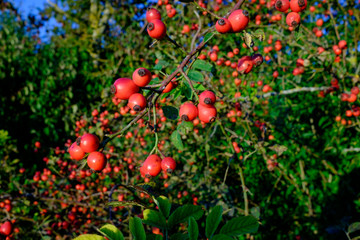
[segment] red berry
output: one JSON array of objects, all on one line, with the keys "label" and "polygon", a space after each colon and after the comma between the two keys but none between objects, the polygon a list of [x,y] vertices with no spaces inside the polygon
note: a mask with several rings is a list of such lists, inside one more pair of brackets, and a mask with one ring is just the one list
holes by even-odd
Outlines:
[{"label": "red berry", "polygon": [[85,153],[80,146],[79,147],[75,141],[70,147],[68,151],[72,159],[77,160],[81,160],[85,155]]},{"label": "red berry", "polygon": [[222,18],[218,20],[215,25],[216,30],[220,33],[226,33],[231,31],[232,30],[232,26],[229,20],[224,18]]},{"label": "red berry", "polygon": [[229,15],[228,21],[229,20],[230,22],[232,27],[232,31],[235,32],[239,32],[245,29],[247,26],[249,22],[249,18],[248,15],[249,15],[248,11],[239,9],[234,11]]},{"label": "red berry", "polygon": [[87,158],[87,163],[89,167],[90,168],[96,171],[100,171],[104,169],[106,165],[107,161],[107,160],[104,154],[96,151],[97,152],[91,152]]},{"label": "red berry", "polygon": [[241,58],[240,58],[238,62],[237,69],[241,74],[246,74],[250,72],[252,70],[253,66],[253,61],[251,57],[249,56],[245,56]]},{"label": "red berry", "polygon": [[164,157],[166,158],[162,159],[161,163],[161,167],[163,171],[170,173],[174,171],[176,167],[176,163],[174,159],[171,157]]},{"label": "red berry", "polygon": [[290,6],[290,4],[289,0],[277,0],[275,4],[275,7],[278,11],[283,12],[287,12]]},{"label": "red berry", "polygon": [[261,65],[263,62],[263,56],[260,54],[254,54],[251,58],[254,66],[256,67]]},{"label": "red berry", "polygon": [[301,19],[299,14],[296,12],[291,12],[287,15],[286,20],[286,22],[289,27],[295,27],[299,25]]},{"label": "red berry", "polygon": [[293,12],[301,12],[306,9],[307,4],[307,0],[291,0],[290,3],[290,7]]},{"label": "red berry", "polygon": [[41,144],[38,140],[36,143],[35,141],[35,147],[37,148],[41,148]]},{"label": "red berry", "polygon": [[213,106],[208,107],[204,107],[204,106],[200,104],[198,105],[199,119],[202,121],[206,123],[214,122],[216,120],[217,112],[216,108]]},{"label": "red berry", "polygon": [[135,84],[140,87],[144,87],[150,83],[152,77],[151,73],[148,69],[144,68],[139,68],[135,70],[132,76],[132,79]]},{"label": "red berry", "polygon": [[154,38],[159,40],[165,37],[166,35],[166,27],[164,23],[160,20],[156,19],[148,23],[147,29],[148,33],[151,38]]},{"label": "red berry", "polygon": [[140,168],[141,175],[144,177],[150,177],[150,176],[154,177],[158,175],[161,171],[161,160],[159,156],[155,154],[149,156],[148,157]]},{"label": "red berry", "polygon": [[199,104],[200,104],[206,107],[210,107],[215,103],[216,99],[216,98],[215,94],[211,91],[208,90],[203,92],[199,95]]},{"label": "red berry", "polygon": [[166,93],[170,92],[174,87],[175,89],[176,84],[175,86],[175,82],[170,81],[166,86],[162,92],[162,93]]},{"label": "red berry", "polygon": [[99,140],[97,136],[93,134],[88,134],[90,133],[86,134],[85,134],[80,138],[77,141],[78,146],[80,146],[83,151],[87,153],[89,153],[95,151],[99,148]]},{"label": "red berry", "polygon": [[196,106],[191,102],[187,102],[183,104],[182,104],[179,111],[179,115],[182,120],[187,121],[193,121],[198,115],[198,110]]},{"label": "red berry", "polygon": [[142,110],[146,107],[147,101],[143,94],[139,93],[134,93],[136,94],[131,95],[128,102],[128,106],[133,110],[137,112]]},{"label": "red berry", "polygon": [[150,22],[156,19],[159,20],[161,20],[161,15],[159,11],[157,9],[153,8],[148,8],[146,14],[146,19],[149,23]]},{"label": "red berry", "polygon": [[338,45],[340,49],[346,49],[347,47],[347,42],[344,40],[340,40]]},{"label": "red berry", "polygon": [[131,79],[127,78],[118,78],[114,83],[111,88],[112,93],[116,95],[114,96],[122,100],[127,100],[133,94],[138,92],[139,90],[139,88]]},{"label": "red berry", "polygon": [[7,221],[3,223],[0,227],[0,234],[7,236],[11,234],[13,230],[13,228],[12,223],[9,221]]}]

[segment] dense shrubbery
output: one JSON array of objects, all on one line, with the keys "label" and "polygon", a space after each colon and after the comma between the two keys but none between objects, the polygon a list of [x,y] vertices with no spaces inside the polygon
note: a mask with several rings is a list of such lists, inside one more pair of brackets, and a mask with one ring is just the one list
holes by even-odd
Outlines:
[{"label": "dense shrubbery", "polygon": [[[69,239],[85,233],[99,234],[99,228],[112,239],[108,231],[116,231],[120,240],[120,233],[109,224],[114,224],[126,237],[138,231],[142,218],[146,233],[174,236],[204,239],[210,238],[209,226],[215,230],[217,225],[208,219],[218,219],[220,224],[216,233],[228,234],[231,239],[238,234],[249,233],[236,239],[352,239],[357,235],[360,209],[359,180],[359,88],[359,3],[326,1],[308,2],[306,10],[301,13],[301,24],[290,31],[286,21],[286,15],[273,8],[275,1],[245,1],[240,8],[249,12],[250,22],[244,32],[219,34],[214,27],[218,16],[226,16],[238,1],[201,1],[194,3],[174,3],[157,6],[171,40],[153,41],[147,33],[145,17],[147,1],[80,1],[66,0],[59,5],[51,4],[35,18],[21,19],[9,3],[1,3],[0,28],[0,78],[2,83],[0,117],[0,219],[13,221],[13,239],[62,238]],[[131,78],[134,71],[141,67],[149,69],[153,75],[150,84],[141,93],[153,101],[153,105],[138,113],[128,107],[126,100],[118,100],[111,92],[111,86],[117,78]],[[72,161],[67,151],[73,142],[85,133],[94,133],[102,140],[100,146],[109,164],[100,172],[94,172],[86,166],[86,160]],[[203,123],[198,119],[182,122],[178,112],[183,103],[191,101],[198,106],[197,94],[210,89],[216,94],[217,119],[211,123]],[[140,167],[150,153],[172,157],[177,162],[173,173],[161,172],[158,177],[149,178],[140,176]],[[63,27],[54,29],[49,42],[42,42],[37,30],[53,16]],[[161,94],[157,89],[172,80],[174,87],[171,92]],[[169,215],[180,211],[190,213],[176,216],[177,222],[170,224]],[[230,234],[229,222],[240,228]],[[261,63],[255,54],[261,54],[265,60]],[[184,72],[177,68],[182,62]],[[162,225],[164,218],[168,219],[167,224]],[[227,239],[221,236],[211,239]]]}]

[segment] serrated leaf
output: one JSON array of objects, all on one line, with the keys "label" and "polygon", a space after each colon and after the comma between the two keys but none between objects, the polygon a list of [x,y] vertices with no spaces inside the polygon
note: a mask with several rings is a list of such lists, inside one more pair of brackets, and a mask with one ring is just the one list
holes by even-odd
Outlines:
[{"label": "serrated leaf", "polygon": [[120,230],[115,226],[111,224],[107,224],[100,228],[100,231],[106,235],[110,240],[124,240],[124,237]]},{"label": "serrated leaf", "polygon": [[175,131],[171,134],[170,139],[172,143],[177,149],[182,151],[184,150],[184,146],[182,141],[181,136],[178,131]]},{"label": "serrated leaf", "polygon": [[171,208],[171,204],[169,200],[169,199],[164,196],[160,196],[155,199],[154,200],[155,204],[159,207],[159,209],[166,219],[169,216]]},{"label": "serrated leaf", "polygon": [[210,212],[206,219],[206,224],[205,233],[207,238],[210,239],[215,232],[218,226],[222,219],[222,214],[223,210],[222,206],[218,205],[219,206],[215,206]]},{"label": "serrated leaf", "polygon": [[112,206],[110,207],[126,206],[136,206],[145,207],[145,206],[137,202],[133,201],[113,201],[106,203],[107,208],[108,207]]},{"label": "serrated leaf", "polygon": [[211,72],[213,68],[212,64],[206,61],[202,60],[196,60],[192,66],[193,69],[196,69],[204,71]]},{"label": "serrated leaf", "polygon": [[155,65],[153,69],[156,70],[161,70],[162,68],[166,68],[169,64],[167,61],[163,60],[159,60],[159,62]]},{"label": "serrated leaf", "polygon": [[177,108],[170,106],[166,106],[162,107],[163,112],[165,117],[172,120],[176,120],[179,116],[179,110]]},{"label": "serrated leaf", "polygon": [[176,224],[186,222],[190,217],[194,217],[196,221],[197,220],[203,215],[203,211],[201,207],[196,205],[185,205],[176,209],[170,216],[168,220],[168,223],[170,227],[174,226]]},{"label": "serrated leaf", "polygon": [[93,234],[83,234],[85,235],[81,235],[73,239],[74,240],[105,240],[105,238],[101,236]]},{"label": "serrated leaf", "polygon": [[352,223],[348,228],[348,232],[349,234],[353,232],[358,231],[360,230],[360,222],[354,222],[356,223]]},{"label": "serrated leaf", "polygon": [[237,236],[242,234],[253,233],[257,231],[259,226],[257,219],[252,216],[244,216],[240,217],[234,218],[229,221],[221,228],[220,233],[221,234],[225,234],[229,236]]},{"label": "serrated leaf", "polygon": [[204,37],[204,41],[205,43],[209,41],[212,37],[214,37],[216,33],[214,32],[210,32],[212,33],[207,33]]},{"label": "serrated leaf", "polygon": [[144,223],[151,226],[157,227],[161,229],[165,229],[166,227],[166,220],[164,216],[159,212],[154,210],[148,209],[147,209],[143,211],[143,223]]},{"label": "serrated leaf", "polygon": [[146,240],[146,236],[144,228],[142,224],[142,222],[140,218],[136,217],[131,217],[129,221],[129,227],[130,231],[133,236],[135,240]]},{"label": "serrated leaf", "polygon": [[265,39],[265,34],[263,30],[262,29],[258,29],[252,34],[256,39],[257,37],[260,41],[264,41]]},{"label": "serrated leaf", "polygon": [[203,74],[201,72],[194,70],[191,69],[188,73],[189,74],[187,74],[190,79],[191,80],[197,82],[203,82],[204,80]]},{"label": "serrated leaf", "polygon": [[234,239],[226,235],[222,234],[216,234],[218,235],[214,235],[211,239],[212,240],[234,240]]},{"label": "serrated leaf", "polygon": [[197,240],[198,238],[199,233],[198,226],[198,225],[196,221],[193,217],[190,217],[189,220],[188,230],[189,238],[191,240]]}]

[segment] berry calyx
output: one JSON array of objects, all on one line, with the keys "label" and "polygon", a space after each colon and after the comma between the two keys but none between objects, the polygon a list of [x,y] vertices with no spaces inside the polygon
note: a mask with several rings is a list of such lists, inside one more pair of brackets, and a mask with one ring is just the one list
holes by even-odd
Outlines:
[{"label": "berry calyx", "polygon": [[187,102],[182,105],[181,106],[179,111],[179,115],[182,120],[187,121],[193,121],[198,115],[198,108],[191,102]]},{"label": "berry calyx", "polygon": [[95,171],[102,171],[105,167],[107,163],[107,161],[106,157],[103,153],[95,151],[95,152],[90,153],[88,157],[87,158],[87,163],[89,167]]},{"label": "berry calyx", "polygon": [[161,163],[161,167],[164,172],[171,173],[175,170],[176,166],[176,164],[175,160],[171,157],[166,157],[162,159]]},{"label": "berry calyx", "polygon": [[164,23],[160,20],[156,19],[149,22],[149,23],[147,27],[147,31],[150,37],[158,40],[163,39],[166,35],[166,27]]},{"label": "berry calyx", "polygon": [[144,87],[150,83],[152,77],[151,73],[148,69],[144,68],[139,68],[135,70],[132,76],[132,79],[135,84],[140,87]]},{"label": "berry calyx", "polygon": [[216,30],[220,33],[226,33],[231,31],[232,30],[232,26],[229,20],[225,18],[222,18],[218,20],[215,25]]},{"label": "berry calyx", "polygon": [[199,119],[205,123],[210,123],[215,121],[216,120],[217,112],[216,108],[214,106],[206,107],[202,106],[204,105],[199,104],[198,107]]},{"label": "berry calyx", "polygon": [[199,104],[204,105],[202,106],[208,107],[212,106],[215,102],[216,101],[216,97],[214,93],[211,91],[208,90],[203,92],[199,95]]},{"label": "berry calyx", "polygon": [[99,148],[99,140],[97,136],[93,134],[88,133],[86,134],[85,134],[80,138],[77,139],[77,144],[84,152],[89,153],[95,151]]},{"label": "berry calyx", "polygon": [[289,7],[290,9],[290,2],[287,0],[277,0],[275,4],[275,8],[279,11],[281,12],[285,12],[288,11]]},{"label": "berry calyx", "polygon": [[138,92],[139,90],[139,88],[131,79],[127,78],[118,78],[114,83],[111,88],[111,92],[119,99],[124,100],[130,99],[128,98],[133,94]]},{"label": "berry calyx", "polygon": [[79,160],[83,159],[83,157],[84,157],[86,153],[84,152],[80,146],[79,147],[75,141],[70,147],[68,151],[72,159],[76,160],[80,161]]},{"label": "berry calyx", "polygon": [[143,94],[139,93],[134,93],[136,94],[131,95],[128,102],[128,106],[133,110],[137,112],[142,110],[146,107],[147,101]]},{"label": "berry calyx", "polygon": [[307,5],[307,0],[291,0],[290,3],[290,9],[294,12],[301,12],[305,10]]}]

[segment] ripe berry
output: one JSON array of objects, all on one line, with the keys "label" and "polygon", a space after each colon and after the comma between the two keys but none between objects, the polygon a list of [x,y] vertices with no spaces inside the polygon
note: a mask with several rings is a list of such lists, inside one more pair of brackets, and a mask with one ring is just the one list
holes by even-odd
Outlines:
[{"label": "ripe berry", "polygon": [[228,21],[229,20],[230,22],[232,27],[232,31],[235,32],[239,32],[245,29],[247,26],[249,22],[249,18],[248,15],[249,15],[248,11],[239,9],[234,11],[229,15]]},{"label": "ripe berry", "polygon": [[231,31],[232,30],[232,26],[229,20],[224,18],[222,18],[217,21],[215,26],[216,30],[220,33],[226,33]]},{"label": "ripe berry", "polygon": [[104,169],[107,163],[107,160],[104,154],[96,151],[91,153],[90,153],[88,157],[87,158],[87,163],[89,167],[90,168],[96,171],[100,171]]},{"label": "ripe berry", "polygon": [[210,107],[215,103],[216,99],[216,98],[215,94],[211,91],[208,90],[203,92],[199,95],[199,104],[200,104],[206,107]]},{"label": "ripe berry", "polygon": [[307,4],[307,0],[291,0],[290,3],[290,7],[293,12],[301,12],[306,9]]},{"label": "ripe berry", "polygon": [[340,49],[346,49],[347,47],[347,42],[344,40],[340,40],[338,45]]},{"label": "ripe berry", "polygon": [[81,160],[85,155],[85,153],[80,146],[79,147],[75,141],[70,147],[68,151],[72,159],[77,160]]},{"label": "ripe berry", "polygon": [[159,40],[165,37],[166,35],[166,27],[164,23],[160,20],[156,19],[148,23],[147,29],[148,33],[151,38],[154,38]]},{"label": "ripe berry", "polygon": [[286,22],[289,27],[295,27],[299,25],[301,19],[299,14],[296,12],[291,12],[287,15],[286,20]]},{"label": "ripe berry", "polygon": [[170,81],[166,86],[162,92],[163,93],[167,93],[171,91],[172,89],[176,87],[177,83],[172,81]]},{"label": "ripe berry", "polygon": [[206,123],[210,123],[215,121],[216,120],[217,112],[216,108],[213,106],[208,107],[204,107],[204,106],[200,104],[198,105],[199,119],[202,121]]},{"label": "ripe berry", "polygon": [[77,139],[77,144],[84,152],[89,153],[95,151],[99,148],[99,140],[97,136],[93,134],[91,134],[87,133],[89,134],[84,134],[82,137]]},{"label": "ripe berry", "polygon": [[176,164],[175,160],[171,157],[165,157],[161,162],[161,166],[162,170],[168,173],[172,173],[175,169],[176,168]]},{"label": "ripe berry", "polygon": [[290,6],[290,4],[289,0],[277,0],[275,4],[275,7],[278,11],[283,12],[287,12]]},{"label": "ripe berry", "polygon": [[11,234],[13,230],[13,228],[12,223],[9,221],[7,221],[3,223],[0,227],[0,234],[7,236]]},{"label": "ripe berry", "polygon": [[147,101],[143,94],[139,93],[134,93],[136,94],[131,95],[128,102],[128,106],[133,110],[137,112],[142,110],[146,107]]},{"label": "ripe berry", "polygon": [[251,57],[252,59],[252,61],[255,67],[260,66],[263,62],[263,56],[260,54],[255,54]]},{"label": "ripe berry", "polygon": [[161,20],[161,16],[160,12],[156,9],[152,8],[148,8],[146,14],[146,19],[149,23],[150,22],[156,19],[159,20]]},{"label": "ripe berry", "polygon": [[187,102],[183,104],[182,104],[179,111],[179,115],[182,120],[187,121],[193,121],[198,115],[198,110],[196,106],[191,102]]},{"label": "ripe berry", "polygon": [[144,68],[139,68],[135,70],[132,76],[132,79],[135,84],[140,87],[144,87],[150,83],[152,77],[151,73],[148,69]]},{"label": "ripe berry", "polygon": [[148,157],[140,168],[140,172],[143,177],[148,177],[152,176],[154,177],[158,175],[161,171],[161,160],[159,156],[155,154],[149,156]]},{"label": "ripe berry", "polygon": [[251,57],[249,56],[245,56],[241,58],[240,58],[238,62],[237,69],[241,74],[246,74],[250,72],[252,70],[253,66],[253,61]]},{"label": "ripe berry", "polygon": [[111,87],[111,91],[118,99],[125,100],[129,99],[129,97],[133,94],[138,92],[139,90],[139,88],[131,79],[127,78],[118,78]]}]

